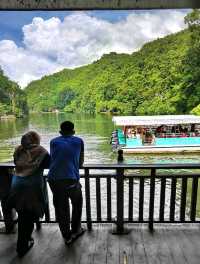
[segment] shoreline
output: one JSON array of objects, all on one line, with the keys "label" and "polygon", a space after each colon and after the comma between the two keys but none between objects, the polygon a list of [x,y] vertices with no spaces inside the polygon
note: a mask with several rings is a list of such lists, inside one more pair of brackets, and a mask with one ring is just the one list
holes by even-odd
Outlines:
[{"label": "shoreline", "polygon": [[18,118],[14,115],[2,115],[4,116],[0,116],[0,120],[12,120]]}]

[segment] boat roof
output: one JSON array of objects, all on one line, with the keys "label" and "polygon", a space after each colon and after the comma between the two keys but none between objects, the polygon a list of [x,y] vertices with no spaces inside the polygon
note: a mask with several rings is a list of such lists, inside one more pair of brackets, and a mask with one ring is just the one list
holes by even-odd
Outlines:
[{"label": "boat roof", "polygon": [[154,116],[114,116],[112,119],[113,122],[118,126],[153,126],[168,125],[187,124],[200,124],[200,116],[192,115],[156,115]]}]

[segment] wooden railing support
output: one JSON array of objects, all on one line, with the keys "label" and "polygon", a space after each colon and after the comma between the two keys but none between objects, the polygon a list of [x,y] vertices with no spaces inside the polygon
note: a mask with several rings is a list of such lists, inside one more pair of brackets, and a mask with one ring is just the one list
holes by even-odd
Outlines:
[{"label": "wooden railing support", "polygon": [[117,190],[116,189],[117,198],[116,196],[117,202],[117,212],[116,229],[111,233],[116,234],[127,234],[128,232],[128,231],[124,229],[124,169],[122,168],[117,168],[116,172],[117,176],[116,178],[117,182],[116,186]]},{"label": "wooden railing support", "polygon": [[124,173],[124,170],[120,168],[121,169],[117,169],[117,223],[116,221],[117,227],[117,232],[119,233],[123,233],[124,229],[124,195],[124,181],[123,177]]},{"label": "wooden railing support", "polygon": [[149,210],[149,229],[152,233],[153,229],[154,215],[154,205],[155,189],[155,179],[156,171],[155,169],[151,169],[151,173],[150,186],[150,193]]},{"label": "wooden railing support", "polygon": [[91,211],[90,194],[90,187],[89,174],[89,170],[87,167],[85,170],[85,196],[86,206],[86,210],[87,226],[88,230],[91,231],[92,229]]},{"label": "wooden railing support", "polygon": [[[155,223],[200,223],[199,214],[197,216],[197,199],[199,199],[199,185],[200,173],[196,171],[180,173],[180,169],[199,170],[200,164],[131,164],[119,164],[91,164],[83,166],[84,174],[79,175],[86,183],[82,185],[85,187],[85,206],[86,218],[82,219],[82,222],[87,224],[88,230],[92,230],[92,223],[111,223],[116,225],[113,234],[124,234],[128,233],[124,225],[131,223],[147,223],[151,232]],[[1,164],[0,165],[0,200],[4,198],[9,193],[12,177],[12,170],[15,164],[9,163]],[[54,223],[57,221],[51,215],[48,203],[48,191],[46,183],[46,176],[45,176],[44,191],[46,192],[47,204],[45,211],[45,219],[40,222],[44,223]],[[140,169],[144,170],[148,169],[151,173],[150,175],[142,174],[143,175],[133,174],[130,170]],[[190,205],[188,205],[188,186],[192,179],[192,192]],[[148,201],[149,201],[149,214],[147,218],[144,210]],[[128,217],[124,217],[124,204],[127,204]],[[149,190],[147,183],[150,183],[150,187],[149,200],[146,201],[146,195]],[[128,194],[124,193],[124,183],[128,184]],[[177,170],[177,172],[171,171],[171,173],[167,172],[160,172],[163,170]],[[160,184],[160,196],[155,192]],[[159,212],[159,218],[154,217],[154,212]],[[156,203],[155,197],[159,197],[160,204]],[[170,198],[170,206],[164,201]],[[95,206],[96,199],[96,218],[95,211],[91,207]],[[164,213],[169,208],[169,215]],[[166,189],[169,193],[166,199]],[[116,211],[111,209],[116,205]],[[116,220],[114,217],[114,211],[116,214]],[[102,184],[106,183],[105,189]],[[95,191],[95,181],[96,183],[96,194]],[[1,223],[5,219],[0,219]],[[138,219],[136,215],[138,210]],[[178,200],[180,203],[175,204]],[[135,202],[138,206],[136,209]],[[94,173],[90,173],[93,169]],[[100,173],[96,173],[99,169]],[[181,196],[179,200],[179,192]],[[105,173],[105,170],[110,171]],[[124,201],[126,197],[128,200]],[[179,217],[176,216],[178,212]],[[116,187],[116,193],[114,190]]]},{"label": "wooden railing support", "polygon": [[198,183],[198,177],[194,177],[193,179],[192,186],[191,204],[191,206],[190,217],[191,221],[195,221],[196,215],[196,211],[197,199]]}]

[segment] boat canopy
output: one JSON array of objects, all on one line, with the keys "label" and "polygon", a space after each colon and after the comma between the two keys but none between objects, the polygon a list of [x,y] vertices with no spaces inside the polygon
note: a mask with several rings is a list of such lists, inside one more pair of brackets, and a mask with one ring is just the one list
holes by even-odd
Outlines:
[{"label": "boat canopy", "polygon": [[200,124],[200,116],[190,115],[156,115],[154,116],[116,116],[112,118],[112,121],[118,126],[152,126],[169,125],[188,124]]}]

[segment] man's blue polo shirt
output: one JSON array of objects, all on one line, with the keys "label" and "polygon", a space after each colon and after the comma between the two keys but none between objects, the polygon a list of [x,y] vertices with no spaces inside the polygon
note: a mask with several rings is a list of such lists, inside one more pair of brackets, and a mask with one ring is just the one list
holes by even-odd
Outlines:
[{"label": "man's blue polo shirt", "polygon": [[84,149],[84,144],[82,139],[78,137],[74,136],[61,136],[55,138],[51,140],[50,145],[50,151],[51,161],[49,170],[48,177],[49,180],[53,180],[70,179],[79,180],[80,177],[79,172],[79,162],[81,150],[83,151]]}]

